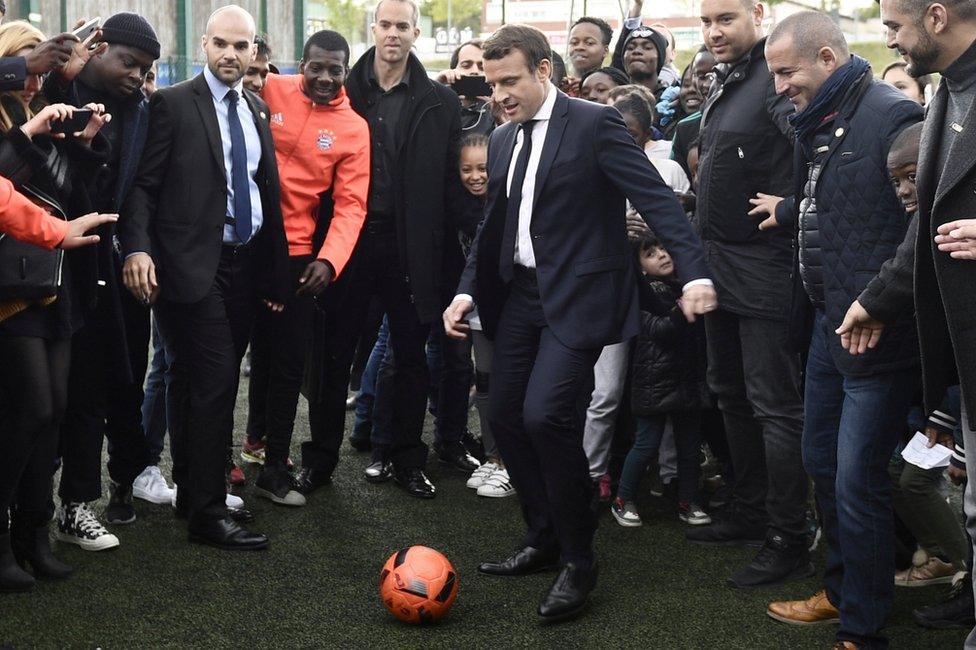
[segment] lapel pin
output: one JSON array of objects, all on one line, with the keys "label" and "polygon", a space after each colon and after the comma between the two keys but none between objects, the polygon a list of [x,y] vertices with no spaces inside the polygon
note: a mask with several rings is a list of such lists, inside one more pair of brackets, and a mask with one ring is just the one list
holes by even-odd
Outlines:
[{"label": "lapel pin", "polygon": [[262,110],[259,114],[261,118],[262,119],[266,119],[266,115]]},{"label": "lapel pin", "polygon": [[964,130],[963,126],[957,123],[953,122],[950,126],[952,130],[958,133],[960,133]]},{"label": "lapel pin", "polygon": [[835,137],[842,137],[844,133],[845,132],[843,128],[838,128],[835,132]]}]

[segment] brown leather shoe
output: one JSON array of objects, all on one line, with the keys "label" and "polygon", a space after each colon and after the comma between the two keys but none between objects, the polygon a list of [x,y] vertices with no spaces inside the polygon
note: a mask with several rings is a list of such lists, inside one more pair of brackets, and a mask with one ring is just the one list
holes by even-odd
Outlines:
[{"label": "brown leather shoe", "polygon": [[849,641],[837,641],[831,648],[831,650],[858,650],[859,646],[853,642]]},{"label": "brown leather shoe", "polygon": [[783,601],[770,603],[767,609],[767,615],[774,619],[785,623],[802,626],[840,623],[839,611],[829,602],[825,590],[821,590],[805,601]]}]

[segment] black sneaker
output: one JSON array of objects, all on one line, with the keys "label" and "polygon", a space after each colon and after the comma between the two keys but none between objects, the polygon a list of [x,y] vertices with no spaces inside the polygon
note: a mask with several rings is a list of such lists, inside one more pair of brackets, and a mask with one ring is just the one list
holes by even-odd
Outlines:
[{"label": "black sneaker", "polygon": [[712,524],[687,530],[685,534],[686,540],[693,543],[709,546],[740,546],[760,548],[765,540],[767,529],[762,525],[755,525],[745,521],[738,517],[733,516],[728,518],[721,519]]},{"label": "black sneaker", "polygon": [[441,462],[469,474],[479,467],[480,463],[470,454],[467,451],[461,442],[450,442],[441,444],[435,442],[434,447],[436,455]]},{"label": "black sneaker", "polygon": [[976,615],[974,615],[974,596],[970,574],[966,574],[954,582],[946,598],[940,603],[920,608],[913,611],[913,616],[917,624],[923,627],[933,629],[972,629],[976,623]]},{"label": "black sneaker", "polygon": [[136,521],[136,513],[133,506],[132,485],[122,485],[111,481],[109,488],[110,495],[108,504],[105,511],[105,517],[107,522],[111,524],[127,524]]},{"label": "black sneaker", "polygon": [[750,564],[732,575],[727,581],[728,586],[739,588],[774,585],[811,577],[816,573],[811,561],[804,541],[790,546],[778,533],[770,536]]},{"label": "black sneaker", "polygon": [[466,429],[462,437],[461,441],[466,451],[472,456],[479,461],[480,464],[484,464],[488,460],[485,452],[483,438],[480,436],[475,436],[471,431]]}]

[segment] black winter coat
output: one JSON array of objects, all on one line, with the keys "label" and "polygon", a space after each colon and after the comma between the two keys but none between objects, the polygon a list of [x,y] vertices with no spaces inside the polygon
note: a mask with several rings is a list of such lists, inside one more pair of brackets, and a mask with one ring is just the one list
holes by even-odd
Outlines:
[{"label": "black winter coat", "polygon": [[[831,329],[839,327],[849,307],[878,275],[884,263],[894,256],[908,229],[909,218],[892,188],[887,170],[887,156],[892,141],[906,128],[922,120],[923,109],[889,85],[875,80],[869,72],[839,101],[836,115],[820,127],[818,134],[828,145],[816,186],[816,232],[809,232],[813,225],[807,223],[804,241],[804,270],[816,293]],[[854,357],[841,347],[839,337],[833,335],[829,341],[831,355],[839,371],[847,376],[864,376],[918,365],[918,349],[911,309],[881,317],[886,327],[877,347]],[[800,172],[795,180],[794,195],[776,208],[779,227],[794,233],[797,229],[797,206],[804,194],[808,174]],[[808,161],[802,146],[796,145],[795,169],[806,170]],[[804,323],[792,322],[791,331],[800,331]],[[864,306],[872,314],[870,302]]]},{"label": "black winter coat", "polygon": [[677,280],[659,281],[643,277],[640,284],[641,312],[641,325],[632,356],[631,400],[633,413],[638,416],[680,411],[693,411],[712,407],[706,379],[706,351],[704,327],[702,318],[692,324],[688,323],[676,302],[682,292]]},{"label": "black winter coat", "polygon": [[[460,227],[452,220],[464,210],[458,207],[463,190],[459,180],[458,159],[458,145],[461,133],[459,97],[449,88],[429,78],[420,62],[412,52],[409,56],[409,95],[399,127],[404,136],[394,173],[394,186],[398,244],[417,313],[422,322],[435,322],[445,307],[444,249],[447,233],[452,230],[452,242],[456,242],[456,234]],[[346,88],[353,109],[364,117],[368,107],[369,71],[374,64],[375,48],[370,48],[350,70]]]}]

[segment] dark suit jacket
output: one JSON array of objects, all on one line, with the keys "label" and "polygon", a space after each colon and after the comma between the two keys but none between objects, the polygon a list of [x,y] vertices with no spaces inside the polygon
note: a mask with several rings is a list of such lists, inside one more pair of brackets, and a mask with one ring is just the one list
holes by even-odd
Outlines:
[{"label": "dark suit jacket", "polygon": [[[531,228],[542,306],[549,326],[562,344],[579,349],[597,348],[635,336],[639,327],[635,256],[628,242],[625,219],[625,196],[633,204],[672,255],[682,281],[710,277],[701,244],[674,195],[628,132],[618,110],[569,97],[559,91],[552,114],[537,171]],[[489,148],[489,187],[484,216],[457,291],[474,296],[487,335],[492,337],[508,291],[498,273],[507,203],[506,184],[518,127],[510,122],[492,132]]]},{"label": "dark suit jacket", "polygon": [[926,407],[930,411],[938,407],[947,388],[957,382],[961,385],[970,427],[976,428],[976,273],[976,262],[951,258],[949,254],[940,252],[933,240],[940,225],[959,219],[976,218],[976,133],[976,105],[971,106],[963,123],[968,127],[957,136],[946,158],[945,171],[940,180],[937,163],[948,98],[948,90],[943,81],[929,106],[922,134],[917,177],[918,213],[918,235],[915,251],[915,275],[914,290]]},{"label": "dark suit jacket", "polygon": [[[124,255],[142,251],[151,254],[157,269],[161,297],[174,302],[191,303],[201,300],[213,284],[222,248],[223,229],[227,212],[227,184],[219,127],[210,90],[202,74],[191,80],[157,91],[151,98],[148,134],[136,178],[121,211],[118,232]],[[279,186],[274,146],[268,122],[269,109],[258,96],[245,89],[243,95],[254,116],[262,145],[262,154],[256,179],[262,197],[263,225],[251,245],[255,247],[257,296],[283,303],[288,291],[287,249],[280,207]]]}]

